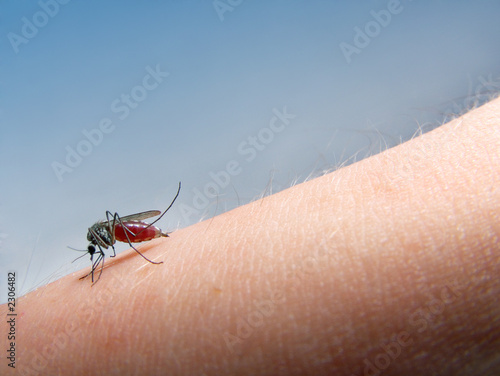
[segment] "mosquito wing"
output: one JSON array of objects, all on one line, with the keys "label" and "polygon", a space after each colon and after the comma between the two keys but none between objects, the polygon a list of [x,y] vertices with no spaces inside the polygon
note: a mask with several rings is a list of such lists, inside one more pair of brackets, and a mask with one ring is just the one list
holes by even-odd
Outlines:
[{"label": "mosquito wing", "polygon": [[151,211],[147,211],[130,215],[121,217],[120,218],[122,222],[133,221],[139,221],[153,217],[157,216],[161,214],[161,211],[157,210],[149,210]]}]

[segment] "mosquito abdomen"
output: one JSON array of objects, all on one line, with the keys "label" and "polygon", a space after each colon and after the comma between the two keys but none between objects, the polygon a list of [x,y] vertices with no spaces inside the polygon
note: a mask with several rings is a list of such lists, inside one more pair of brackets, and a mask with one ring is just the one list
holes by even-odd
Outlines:
[{"label": "mosquito abdomen", "polygon": [[[126,242],[129,240],[133,243],[137,243],[146,241],[163,236],[165,236],[160,229],[155,226],[151,226],[146,223],[133,221],[123,222],[123,227],[121,223],[116,223],[115,228],[115,240],[122,242]],[[128,229],[124,231],[124,225]]]}]

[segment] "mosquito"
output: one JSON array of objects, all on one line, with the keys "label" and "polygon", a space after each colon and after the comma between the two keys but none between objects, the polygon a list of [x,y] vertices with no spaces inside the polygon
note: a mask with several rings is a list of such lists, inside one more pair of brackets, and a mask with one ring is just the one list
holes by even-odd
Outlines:
[{"label": "mosquito", "polygon": [[[135,248],[132,244],[146,241],[161,237],[169,237],[168,233],[153,225],[161,219],[172,206],[179,195],[181,187],[181,183],[179,182],[178,190],[174,198],[168,207],[163,213],[158,210],[152,210],[138,213],[122,217],[117,213],[112,213],[106,210],[106,221],[101,221],[97,222],[88,229],[87,240],[90,242],[86,250],[79,250],[69,247],[72,249],[90,254],[90,258],[92,265],[91,271],[79,279],[83,279],[91,275],[92,277],[92,283],[94,283],[94,271],[101,265],[100,271],[98,276],[96,282],[100,279],[104,265],[105,254],[103,249],[112,248],[113,254],[108,257],[115,257],[116,253],[114,245],[116,241],[128,243],[139,255],[152,264],[161,264],[163,261],[158,262],[152,261]],[[143,220],[154,217],[160,215],[157,219],[150,223],[143,222]],[[82,255],[73,261],[86,255]]]}]

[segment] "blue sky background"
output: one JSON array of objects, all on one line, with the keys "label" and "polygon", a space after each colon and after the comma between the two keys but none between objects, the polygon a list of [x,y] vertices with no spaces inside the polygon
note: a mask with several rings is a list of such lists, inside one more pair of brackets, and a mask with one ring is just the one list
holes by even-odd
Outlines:
[{"label": "blue sky background", "polygon": [[[78,254],[66,246],[85,249],[87,228],[105,215],[106,209],[124,215],[146,210],[167,208],[181,180],[184,187],[174,207],[160,222],[162,230],[175,230],[248,202],[265,193],[276,192],[341,163],[359,160],[410,138],[421,125],[427,131],[500,90],[500,3],[496,1],[401,1],[388,20],[388,1],[248,1],[218,2],[226,5],[226,12],[218,13],[212,1],[69,1],[66,5],[53,1],[4,1],[0,2],[0,287],[0,301],[6,301],[6,271],[16,270],[21,294],[90,264],[86,257],[72,264]],[[67,147],[75,149],[86,139],[82,132],[98,128],[102,119],[110,119],[113,129],[81,159],[78,165],[58,177],[53,168],[54,161],[66,165]],[[123,119],[113,110],[112,103],[131,93],[147,95]],[[340,46],[344,43],[355,46],[355,33],[368,27],[374,37],[347,60]],[[209,196],[216,181],[212,175],[226,168],[228,163],[238,163],[237,173],[219,188],[217,198]],[[169,73],[154,90],[140,88],[149,68]],[[275,112],[285,110],[293,115],[280,133],[268,130]],[[250,145],[249,137],[257,137],[259,147]],[[374,12],[382,17],[377,26]],[[129,248],[123,243],[118,250]]]}]

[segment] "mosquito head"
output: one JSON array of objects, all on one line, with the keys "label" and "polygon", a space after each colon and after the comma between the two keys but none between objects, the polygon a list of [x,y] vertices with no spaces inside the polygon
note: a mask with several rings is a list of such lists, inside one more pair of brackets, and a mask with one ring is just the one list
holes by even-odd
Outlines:
[{"label": "mosquito head", "polygon": [[94,253],[95,255],[96,250],[95,246],[93,244],[89,244],[87,250],[88,253],[92,256]]}]

